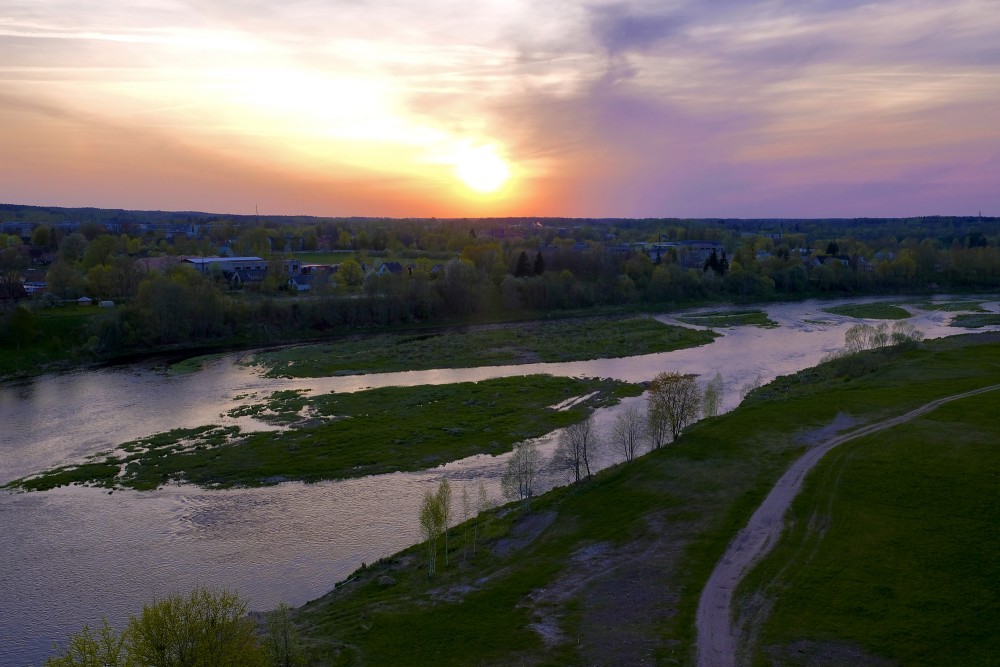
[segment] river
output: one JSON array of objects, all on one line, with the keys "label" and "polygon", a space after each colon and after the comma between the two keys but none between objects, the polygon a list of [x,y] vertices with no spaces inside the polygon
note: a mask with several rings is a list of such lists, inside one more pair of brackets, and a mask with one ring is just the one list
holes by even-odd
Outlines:
[{"label": "river", "polygon": [[[282,601],[297,605],[321,595],[363,563],[391,554],[420,540],[416,514],[423,492],[448,477],[457,496],[466,485],[473,497],[481,479],[492,497],[500,499],[498,479],[507,457],[477,456],[430,470],[316,484],[286,483],[268,488],[209,491],[182,484],[150,492],[116,491],[74,487],[39,493],[0,493],[0,667],[41,664],[56,641],[105,616],[116,626],[153,598],[205,586],[231,588],[250,600],[252,609],[268,610]],[[256,370],[240,364],[241,353],[211,359],[200,372],[173,376],[150,364],[49,375],[0,387],[0,484],[104,450],[129,440],[178,427],[236,423],[246,428],[267,428],[249,419],[231,420],[222,413],[279,389],[349,392],[371,387],[434,384],[538,373],[644,381],[661,371],[693,373],[709,378],[719,371],[724,379],[723,410],[739,404],[741,387],[759,376],[763,382],[817,364],[823,356],[842,345],[845,330],[859,320],[823,313],[829,301],[765,305],[778,329],[743,327],[720,330],[725,335],[707,346],[660,354],[579,362],[422,371],[298,380],[261,378]],[[951,313],[913,309],[910,321],[930,339],[963,332],[947,326]],[[598,433],[607,433],[619,407],[597,411]],[[552,451],[556,433],[538,440],[543,454]],[[550,478],[542,482],[547,488],[564,481]],[[987,308],[1000,313],[1000,303],[990,302]],[[599,466],[614,462],[606,454]],[[671,315],[657,318],[675,324]]]}]

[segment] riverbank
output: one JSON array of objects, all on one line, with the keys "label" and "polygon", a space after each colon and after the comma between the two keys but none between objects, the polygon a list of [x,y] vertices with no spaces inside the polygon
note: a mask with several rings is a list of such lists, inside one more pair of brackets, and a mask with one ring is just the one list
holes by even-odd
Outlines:
[{"label": "riverbank", "polygon": [[[458,665],[482,662],[583,664],[661,662],[690,663],[694,658],[694,619],[699,593],[724,549],[790,463],[806,449],[800,436],[835,422],[842,412],[859,425],[901,414],[940,397],[993,384],[1000,359],[1000,346],[995,335],[941,339],[885,360],[877,371],[854,377],[838,377],[832,364],[786,379],[766,391],[770,399],[750,402],[729,414],[692,426],[676,444],[600,473],[593,481],[555,490],[525,506],[509,506],[480,518],[479,529],[487,536],[470,556],[466,525],[454,528],[450,565],[429,579],[421,544],[356,573],[346,584],[299,610],[298,621],[316,649],[345,664],[423,664]],[[892,655],[891,645],[862,646],[874,656]],[[1000,626],[978,618],[979,628]],[[999,611],[994,604],[988,614],[996,621]],[[514,549],[497,547],[513,538]]]}]

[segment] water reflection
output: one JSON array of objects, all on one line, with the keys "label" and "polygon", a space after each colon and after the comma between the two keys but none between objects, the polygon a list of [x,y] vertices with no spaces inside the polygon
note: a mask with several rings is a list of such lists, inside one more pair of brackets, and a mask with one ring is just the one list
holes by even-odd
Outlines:
[{"label": "water reflection", "polygon": [[[423,493],[447,476],[458,498],[465,483],[474,498],[481,479],[493,499],[500,496],[498,479],[507,457],[477,456],[427,471],[311,485],[288,483],[266,489],[210,491],[180,486],[144,493],[75,488],[32,494],[0,494],[0,667],[43,661],[53,642],[106,615],[116,625],[154,596],[187,591],[196,585],[227,586],[250,598],[254,609],[267,609],[284,600],[296,605],[322,594],[360,565],[404,548],[420,539],[415,513]],[[600,376],[640,382],[665,369],[711,377],[720,372],[725,380],[724,410],[739,402],[739,388],[759,375],[764,381],[814,364],[841,344],[845,329],[858,320],[822,313],[823,302],[767,306],[768,315],[782,326],[778,329],[734,328],[709,346],[641,357],[556,364],[422,371],[310,380],[269,380],[236,363],[240,354],[213,359],[201,373],[169,377],[160,369],[138,366],[56,375],[0,388],[0,483],[111,447],[119,443],[172,428],[231,422],[219,416],[237,404],[261,399],[275,389],[311,389],[313,394],[387,386],[437,384],[543,372],[566,376]],[[958,333],[947,327],[950,313],[916,311],[912,322],[930,338]],[[615,408],[597,412],[597,432],[608,433]],[[552,453],[555,435],[538,440],[544,455]],[[607,453],[595,467],[614,462]],[[543,487],[564,481],[547,477]]]}]

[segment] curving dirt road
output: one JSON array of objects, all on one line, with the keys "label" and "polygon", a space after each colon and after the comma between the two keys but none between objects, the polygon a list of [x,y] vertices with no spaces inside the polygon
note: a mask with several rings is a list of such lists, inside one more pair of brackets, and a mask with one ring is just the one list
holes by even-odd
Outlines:
[{"label": "curving dirt road", "polygon": [[904,423],[929,412],[948,402],[974,395],[1000,389],[999,384],[935,400],[903,415],[868,425],[820,443],[809,450],[787,470],[730,545],[714,569],[700,597],[696,618],[696,647],[698,667],[736,667],[737,638],[732,622],[732,604],[733,592],[743,577],[776,543],[784,527],[783,517],[800,488],[805,476],[827,452],[841,444]]}]

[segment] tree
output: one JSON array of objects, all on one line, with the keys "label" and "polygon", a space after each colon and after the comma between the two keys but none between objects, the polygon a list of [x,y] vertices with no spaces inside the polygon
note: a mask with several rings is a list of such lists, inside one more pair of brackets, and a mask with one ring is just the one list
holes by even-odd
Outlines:
[{"label": "tree", "polygon": [[452,510],[452,497],[450,484],[446,479],[442,479],[439,485],[437,493],[437,500],[439,507],[439,516],[441,524],[441,530],[444,534],[445,542],[444,550],[445,564],[447,567],[449,561],[448,552],[448,541]]},{"label": "tree", "polygon": [[826,251],[826,255],[830,256],[834,256],[839,254],[839,246],[836,241],[830,241],[827,246]]},{"label": "tree", "polygon": [[536,252],[536,257],[534,261],[533,272],[534,275],[542,275],[545,270],[545,262],[542,254],[540,250]]},{"label": "tree", "polygon": [[581,421],[573,424],[565,428],[560,435],[559,442],[553,457],[552,465],[558,468],[572,471],[575,483],[581,480],[581,472],[585,473],[588,479],[591,475],[589,459],[595,444],[593,420],[592,415]]},{"label": "tree", "polygon": [[438,495],[428,489],[424,495],[419,516],[420,528],[428,549],[428,566],[429,574],[432,575],[436,572],[437,540],[440,534],[440,509]]},{"label": "tree", "polygon": [[705,417],[713,417],[718,415],[723,392],[723,379],[720,373],[717,372],[713,378],[707,383],[702,396],[702,412]]},{"label": "tree", "polygon": [[634,404],[630,404],[622,409],[617,415],[612,430],[612,440],[627,462],[631,462],[639,453],[642,443],[646,436],[644,420],[639,408]]},{"label": "tree", "polygon": [[235,594],[227,591],[215,592],[204,589],[196,589],[188,597],[172,596],[146,606],[138,617],[131,617],[124,633],[128,657],[135,663],[147,667],[182,667],[202,665],[225,667],[264,666],[266,662],[258,640],[256,623],[248,617],[246,603]]},{"label": "tree", "polygon": [[145,606],[139,616],[130,617],[125,630],[119,637],[105,620],[100,631],[95,633],[88,626],[72,637],[66,651],[46,661],[46,667],[264,667],[267,662],[257,634],[257,625],[247,614],[247,603],[233,593],[196,589],[188,597],[172,596]]},{"label": "tree", "polygon": [[660,372],[650,383],[648,390],[649,411],[653,420],[662,421],[669,429],[672,439],[676,440],[685,426],[697,418],[701,402],[701,394],[693,376],[672,372]]},{"label": "tree", "polygon": [[527,257],[526,252],[522,250],[517,259],[514,273],[515,277],[526,277],[529,273],[529,261]]},{"label": "tree", "polygon": [[46,276],[49,292],[63,299],[75,299],[83,294],[85,287],[83,275],[69,262],[61,259],[55,261],[50,267]]},{"label": "tree", "polygon": [[516,443],[507,464],[507,468],[501,477],[501,486],[504,497],[510,500],[530,499],[533,495],[533,485],[541,467],[541,457],[535,445],[530,442]]},{"label": "tree", "polygon": [[101,628],[96,632],[86,625],[81,631],[71,637],[67,646],[59,655],[51,657],[45,661],[45,667],[124,667],[130,664],[128,660],[123,636],[119,636],[109,624],[104,618]]},{"label": "tree", "polygon": [[87,248],[88,242],[85,236],[78,232],[73,232],[63,238],[59,245],[58,253],[61,259],[71,263],[79,261],[84,255]]},{"label": "tree", "polygon": [[291,607],[286,603],[281,603],[279,607],[265,616],[266,633],[265,642],[270,664],[274,667],[300,667],[308,664],[301,639],[291,617]]},{"label": "tree", "polygon": [[361,286],[364,281],[364,271],[358,262],[352,259],[348,259],[341,263],[338,269],[336,276],[337,281],[343,284],[349,289],[355,289]]},{"label": "tree", "polygon": [[29,266],[29,260],[20,248],[13,247],[0,250],[0,300],[13,300],[24,297],[25,293],[22,281],[22,272]]}]

